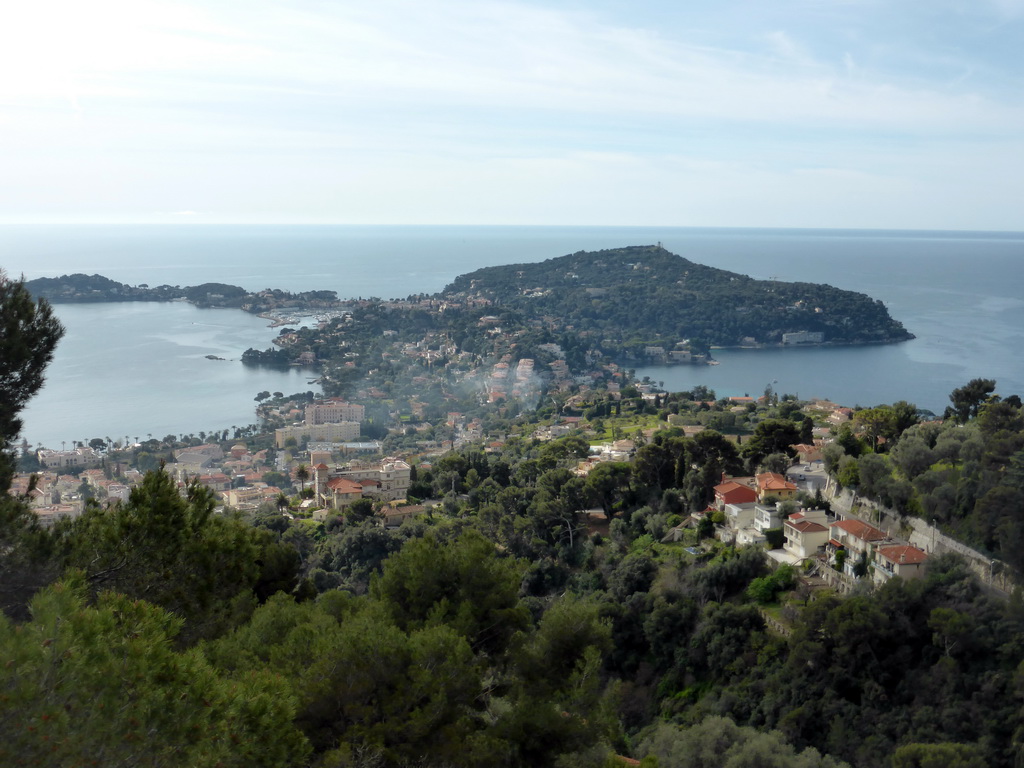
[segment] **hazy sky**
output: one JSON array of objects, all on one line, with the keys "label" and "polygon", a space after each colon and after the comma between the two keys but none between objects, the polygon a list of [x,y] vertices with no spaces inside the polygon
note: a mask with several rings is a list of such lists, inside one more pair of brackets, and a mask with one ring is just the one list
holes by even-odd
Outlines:
[{"label": "hazy sky", "polygon": [[0,25],[0,221],[305,222],[380,224],[572,224],[973,229],[1024,230],[1024,0],[766,0],[705,2],[598,0],[531,2],[476,0],[333,0],[161,2],[152,0],[30,0],[5,4]]}]

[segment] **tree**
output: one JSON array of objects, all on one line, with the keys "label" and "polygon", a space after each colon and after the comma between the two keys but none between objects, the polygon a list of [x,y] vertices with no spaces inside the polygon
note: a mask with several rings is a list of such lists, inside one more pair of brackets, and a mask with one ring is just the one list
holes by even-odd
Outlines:
[{"label": "tree", "polygon": [[304,464],[299,464],[295,470],[295,478],[300,481],[300,493],[305,490],[304,486],[305,482],[309,480],[310,474],[308,466]]},{"label": "tree", "polygon": [[167,612],[148,603],[112,593],[103,594],[94,606],[87,605],[85,584],[74,580],[43,590],[33,600],[31,621],[16,627],[0,616],[0,655],[8,662],[0,667],[0,689],[4,692],[0,723],[0,763],[7,765],[129,765],[147,768],[258,766],[273,768],[304,764],[310,746],[292,724],[296,702],[279,677],[261,669],[233,682],[217,671],[196,651],[176,652],[171,644],[181,623]]},{"label": "tree", "polygon": [[927,443],[915,430],[904,435],[890,453],[890,457],[895,465],[899,468],[908,479],[912,480],[925,471],[935,462],[935,457]]},{"label": "tree", "polygon": [[368,498],[361,498],[354,501],[345,508],[345,514],[348,519],[356,523],[371,519],[375,513],[373,501]]},{"label": "tree", "polygon": [[653,442],[652,444],[644,445],[637,450],[633,463],[633,473],[637,480],[644,485],[658,491],[672,487],[675,473],[675,461],[669,449]]},{"label": "tree", "polygon": [[929,744],[913,743],[900,746],[893,755],[892,768],[984,768],[988,765],[982,753],[973,745],[954,743]]},{"label": "tree", "polygon": [[658,768],[747,768],[751,766],[771,766],[779,768],[839,768],[846,765],[812,748],[797,752],[778,731],[762,732],[748,726],[738,726],[730,719],[711,715],[696,725],[686,728],[662,722],[647,732],[640,745],[642,753],[656,756]]},{"label": "tree", "polygon": [[9,489],[16,461],[10,447],[21,431],[22,423],[18,415],[30,399],[43,386],[45,370],[52,359],[57,344],[64,333],[64,328],[55,317],[49,304],[44,299],[34,302],[23,281],[11,281],[0,268],[0,495]]},{"label": "tree", "polygon": [[875,408],[863,409],[855,412],[853,421],[866,432],[868,444],[871,450],[878,450],[878,437],[893,435],[895,430],[896,414],[890,406],[879,406]]},{"label": "tree", "polygon": [[763,472],[773,472],[781,475],[785,475],[792,463],[791,457],[784,453],[772,453],[763,458],[759,469]]},{"label": "tree", "polygon": [[607,518],[611,520],[615,504],[629,484],[632,476],[632,469],[630,463],[620,462],[601,462],[588,473],[586,480],[586,490],[593,502],[601,506]]},{"label": "tree", "polygon": [[264,563],[280,563],[273,551],[279,546],[269,531],[250,527],[240,519],[213,514],[214,502],[211,492],[201,486],[190,486],[187,499],[181,497],[175,481],[163,471],[148,473],[139,487],[133,489],[128,502],[106,509],[91,507],[69,525],[61,529],[59,544],[64,567],[82,569],[87,583],[95,594],[108,589],[159,605],[185,620],[180,639],[187,642],[217,634],[244,617],[246,601],[252,603],[265,575],[282,588],[289,589],[295,585],[297,562],[293,562],[290,579],[279,573],[264,573]]},{"label": "tree", "polygon": [[795,450],[791,447],[800,442],[800,429],[791,421],[775,419],[768,419],[758,424],[751,439],[745,444],[743,452],[752,466],[757,466],[766,455],[777,453],[784,453],[791,457],[795,456]]},{"label": "tree", "polygon": [[942,648],[945,656],[950,657],[955,649],[962,648],[965,643],[969,642],[971,636],[975,629],[974,620],[968,613],[945,607],[938,607],[932,610],[927,622],[928,626],[934,633],[933,640],[936,645]]},{"label": "tree", "polygon": [[962,387],[954,389],[949,398],[953,405],[946,409],[946,417],[954,419],[958,423],[964,424],[970,419],[976,417],[981,406],[995,389],[996,385],[995,380],[977,378]]},{"label": "tree", "polygon": [[1024,430],[1024,414],[1019,406],[1015,405],[1008,399],[996,402],[989,402],[982,405],[978,413],[977,421],[982,433],[988,437],[996,435],[1002,432],[1011,432],[1015,433]]},{"label": "tree", "polygon": [[[480,677],[468,643],[448,626],[441,625],[410,631],[399,629],[388,618],[387,606],[334,591],[313,602],[299,604],[280,594],[258,610],[250,623],[205,649],[214,663],[244,680],[254,671],[272,666],[286,681],[298,702],[296,722],[320,755],[317,765],[382,766],[422,765],[429,754],[440,765],[488,764],[485,760],[473,764],[467,744],[479,720],[470,717],[481,694]],[[359,756],[376,758],[371,762],[359,760]]]},{"label": "tree", "polygon": [[527,610],[520,604],[518,596],[524,565],[515,559],[499,555],[493,544],[475,531],[469,530],[456,540],[440,544],[433,535],[411,540],[398,552],[384,562],[382,573],[371,581],[371,595],[388,606],[397,625],[407,631],[446,623],[468,640],[475,651],[494,652],[504,648],[516,632],[526,626]]},{"label": "tree", "polygon": [[919,410],[917,406],[904,400],[896,401],[891,407],[893,416],[892,423],[892,433],[886,436],[893,440],[898,440],[906,430],[920,422]]},{"label": "tree", "polygon": [[17,457],[12,447],[23,426],[19,414],[43,384],[45,370],[64,331],[46,301],[34,302],[22,281],[10,281],[0,269],[0,554],[0,609],[15,616],[23,610],[32,594],[56,575],[49,548],[50,540],[24,498],[16,498],[8,494],[17,464]]}]

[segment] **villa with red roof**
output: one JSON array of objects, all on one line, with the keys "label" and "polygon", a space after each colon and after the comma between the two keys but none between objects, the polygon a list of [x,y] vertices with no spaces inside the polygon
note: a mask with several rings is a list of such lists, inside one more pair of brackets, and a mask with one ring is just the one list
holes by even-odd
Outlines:
[{"label": "villa with red roof", "polygon": [[364,496],[364,489],[361,483],[342,477],[334,477],[326,481],[326,497],[330,506],[341,509]]},{"label": "villa with red roof", "polygon": [[781,500],[786,500],[794,497],[797,492],[797,486],[785,479],[785,477],[777,473],[773,473],[769,472],[756,475],[757,489],[757,500],[763,503],[766,498],[771,496]]},{"label": "villa with red roof", "polygon": [[726,504],[753,504],[758,500],[757,492],[749,486],[731,479],[729,479],[714,487],[715,498],[714,505],[718,510],[723,510]]},{"label": "villa with red roof", "polygon": [[354,468],[339,467],[333,470],[322,462],[313,467],[311,480],[316,502],[327,507],[342,509],[358,499],[365,497],[390,500],[404,499],[410,482],[411,467],[405,462],[393,457],[387,457],[377,465]]},{"label": "villa with red roof", "polygon": [[827,548],[830,554],[834,556],[836,551],[843,549],[847,552],[847,556],[844,569],[848,575],[853,575],[853,568],[857,561],[863,556],[871,560],[874,551],[879,545],[890,542],[889,536],[883,531],[861,520],[854,518],[850,518],[833,523],[830,527],[831,533]]},{"label": "villa with red roof", "polygon": [[877,549],[874,565],[874,578],[877,583],[883,583],[894,576],[898,576],[909,579],[922,576],[924,563],[928,556],[922,549],[909,545],[894,545],[892,546],[882,546]]}]

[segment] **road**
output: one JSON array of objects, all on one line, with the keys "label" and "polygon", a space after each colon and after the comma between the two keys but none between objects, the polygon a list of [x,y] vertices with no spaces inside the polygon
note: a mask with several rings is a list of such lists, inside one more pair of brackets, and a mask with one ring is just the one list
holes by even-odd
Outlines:
[{"label": "road", "polygon": [[[788,480],[796,484],[799,490],[805,491],[813,495],[819,488],[823,493],[827,480],[827,474],[824,469],[822,462],[818,461],[809,465],[799,464],[791,467],[786,474]],[[810,470],[805,468],[811,466]]]}]

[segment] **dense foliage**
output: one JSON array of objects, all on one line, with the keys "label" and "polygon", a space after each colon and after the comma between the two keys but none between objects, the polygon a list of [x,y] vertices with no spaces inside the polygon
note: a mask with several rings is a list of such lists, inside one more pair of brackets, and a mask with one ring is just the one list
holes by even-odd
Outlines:
[{"label": "dense foliage", "polygon": [[186,300],[200,307],[240,307],[252,312],[258,312],[280,306],[299,305],[303,306],[337,302],[336,291],[321,290],[302,292],[294,294],[276,289],[252,293],[238,286],[221,283],[205,283],[195,286],[178,286],[162,285],[151,287],[145,284],[136,286],[127,285],[97,274],[91,275],[76,273],[52,278],[44,277],[28,281],[25,285],[32,296],[56,303],[88,303],[134,301],[161,301]]},{"label": "dense foliage", "polygon": [[484,268],[459,277],[443,291],[446,296],[478,296],[492,300],[500,306],[530,313],[531,317],[555,317],[560,325],[626,340],[633,338],[648,342],[700,338],[717,345],[738,345],[748,336],[760,343],[781,343],[783,333],[800,331],[823,332],[826,341],[842,343],[896,341],[911,338],[901,324],[891,318],[883,304],[864,295],[824,285],[759,280],[692,262],[655,246],[578,253],[533,264],[517,264]]},{"label": "dense foliage", "polygon": [[855,413],[854,422],[866,426],[859,437],[849,428],[842,431],[836,444],[830,447],[825,459],[840,482],[900,514],[915,516],[934,521],[957,538],[990,553],[1019,572],[1024,572],[1024,519],[1020,514],[1024,506],[1024,418],[1019,397],[1012,395],[1004,398],[994,394],[996,382],[980,378],[952,392],[946,421],[914,423],[899,406],[882,406]]},{"label": "dense foliage", "polygon": [[[741,446],[712,429],[688,438],[678,426],[638,435],[629,460],[603,463],[582,478],[573,471],[590,446],[579,433],[545,442],[525,436],[509,437],[500,453],[470,444],[417,471],[411,490],[438,501],[427,515],[387,530],[364,504],[322,522],[265,511],[249,519],[214,512],[209,495],[194,487],[182,489],[161,471],[150,472],[128,500],[45,531],[37,526],[24,498],[0,497],[0,535],[5,565],[5,610],[0,635],[0,760],[6,765],[278,766],[282,767],[523,766],[610,768],[626,753],[652,766],[773,766],[803,768],[1019,765],[1024,753],[1024,609],[1019,598],[985,589],[957,556],[932,556],[922,579],[859,586],[846,597],[806,584],[794,569],[771,570],[761,547],[740,548],[707,538],[710,516],[696,530],[676,528],[691,511],[704,509],[721,474],[786,463],[790,441],[807,429],[798,407],[784,398],[764,409]],[[947,526],[994,534],[1010,558],[1022,485],[1020,403],[982,380],[954,393],[950,424],[921,424],[907,403],[862,410],[825,458],[832,473],[867,490],[910,484],[907,500],[930,510],[951,497]],[[626,392],[605,418],[703,417],[711,412],[704,392],[662,400],[649,415],[644,402]],[[23,399],[3,403],[15,420]]]}]

